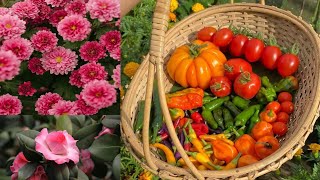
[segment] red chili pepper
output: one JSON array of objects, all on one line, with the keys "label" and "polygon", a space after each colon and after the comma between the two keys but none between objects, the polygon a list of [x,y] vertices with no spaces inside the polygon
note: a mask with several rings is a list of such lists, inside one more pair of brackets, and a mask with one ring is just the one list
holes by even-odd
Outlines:
[{"label": "red chili pepper", "polygon": [[178,119],[174,121],[173,125],[175,129],[178,127],[179,127],[179,125],[181,121],[182,119],[184,119],[179,117]]},{"label": "red chili pepper", "polygon": [[192,115],[191,113],[191,119],[196,123],[203,123],[203,119],[200,113],[198,112],[192,112],[191,110]]},{"label": "red chili pepper", "polygon": [[195,132],[197,136],[198,137],[202,135],[207,134],[209,133],[209,129],[208,126],[202,123],[198,124],[191,124],[193,129],[194,129]]},{"label": "red chili pepper", "polygon": [[169,134],[165,132],[166,133],[160,134],[160,135],[156,137],[156,141],[157,143],[162,141],[168,139],[169,135]]},{"label": "red chili pepper", "polygon": [[[188,118],[181,118],[178,123],[177,127],[182,128],[186,123],[187,121],[188,123]],[[175,120],[175,122],[176,122],[176,121]]]}]

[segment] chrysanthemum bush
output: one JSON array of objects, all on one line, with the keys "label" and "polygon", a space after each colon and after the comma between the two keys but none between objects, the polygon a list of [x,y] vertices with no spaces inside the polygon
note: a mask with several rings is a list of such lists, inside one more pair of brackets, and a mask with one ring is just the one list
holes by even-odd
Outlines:
[{"label": "chrysanthemum bush", "polygon": [[118,98],[120,83],[120,49],[121,35],[118,29],[119,25],[120,7],[119,0],[26,0],[16,2],[10,7],[0,7],[0,115],[36,114],[43,115],[79,115],[108,114],[118,114],[120,103]]}]

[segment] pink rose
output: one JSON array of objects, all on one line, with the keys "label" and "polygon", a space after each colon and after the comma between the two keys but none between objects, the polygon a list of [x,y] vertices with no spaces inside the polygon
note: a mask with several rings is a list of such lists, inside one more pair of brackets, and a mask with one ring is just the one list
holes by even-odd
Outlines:
[{"label": "pink rose", "polygon": [[44,169],[42,165],[41,165],[37,166],[37,167],[34,173],[28,180],[48,180],[48,178]]},{"label": "pink rose", "polygon": [[20,152],[16,157],[13,162],[13,165],[11,166],[10,167],[11,172],[13,173],[11,177],[12,180],[18,179],[18,173],[20,168],[21,168],[28,163],[28,160],[27,160],[22,152]]},{"label": "pink rose", "polygon": [[91,160],[91,155],[89,150],[81,150],[80,157],[81,161],[81,165],[79,167],[85,174],[90,175],[94,168],[94,163],[92,159]]},{"label": "pink rose", "polygon": [[50,160],[54,161],[58,164],[62,164],[70,161],[70,160],[74,162],[74,163],[78,163],[79,161],[79,150],[76,144],[77,141],[70,135],[65,131],[57,131],[49,133],[47,129],[45,127],[38,135],[35,139],[36,143],[36,151],[42,153],[44,157],[48,160]]},{"label": "pink rose", "polygon": [[103,135],[108,134],[113,134],[114,133],[114,129],[106,128],[108,127],[103,127],[102,131],[98,134],[99,135],[94,138],[96,139]]}]

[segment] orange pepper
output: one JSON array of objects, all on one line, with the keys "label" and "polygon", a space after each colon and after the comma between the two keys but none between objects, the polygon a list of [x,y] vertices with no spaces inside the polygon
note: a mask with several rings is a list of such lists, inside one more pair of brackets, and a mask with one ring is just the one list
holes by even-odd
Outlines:
[{"label": "orange pepper", "polygon": [[276,113],[271,109],[267,109],[269,110],[266,110],[260,113],[260,120],[265,121],[269,123],[274,122],[276,121],[277,117]]},{"label": "orange pepper", "polygon": [[247,155],[247,154],[251,155],[256,156],[255,149],[255,145],[256,141],[249,135],[247,134],[245,134],[243,135],[235,141],[235,146],[238,151],[239,152],[243,154],[243,155]]},{"label": "orange pepper", "polygon": [[256,152],[258,157],[262,159],[270,155],[275,152],[275,151],[279,149],[280,145],[278,140],[273,136],[264,136],[257,141],[255,145],[255,150]]},{"label": "orange pepper", "polygon": [[202,107],[202,101],[204,96],[204,92],[202,89],[198,88],[188,88],[181,91],[176,92],[171,94],[167,94],[166,96],[167,104],[169,108],[179,108],[183,110],[189,110],[197,108]]},{"label": "orange pepper", "polygon": [[257,123],[256,123],[251,132],[252,133],[252,137],[256,140],[257,140],[264,136],[273,136],[274,134],[273,135],[273,131],[272,127],[273,128],[271,124],[265,121],[261,121]]},{"label": "orange pepper", "polygon": [[236,148],[235,147],[230,145],[222,140],[218,139],[213,141],[212,141],[214,156],[219,160],[226,161],[224,162],[228,163],[237,156],[238,152]]},{"label": "orange pepper", "polygon": [[238,167],[241,167],[249,165],[259,161],[257,157],[247,154],[248,155],[245,155],[241,156],[238,162]]}]

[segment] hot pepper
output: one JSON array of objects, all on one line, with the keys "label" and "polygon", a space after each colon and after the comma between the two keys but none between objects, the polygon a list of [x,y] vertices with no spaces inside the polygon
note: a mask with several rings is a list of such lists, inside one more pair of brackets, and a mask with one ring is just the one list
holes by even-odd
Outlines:
[{"label": "hot pepper", "polygon": [[212,170],[216,169],[213,167],[217,166],[215,165],[211,162],[209,157],[201,153],[193,152],[185,152],[189,155],[190,155],[196,159],[196,160],[207,168],[211,170]]},{"label": "hot pepper", "polygon": [[222,140],[218,139],[213,141],[212,141],[214,156],[218,159],[226,162],[227,163],[228,163],[237,156],[238,152],[236,148],[235,147],[228,144]]},{"label": "hot pepper", "polygon": [[212,101],[204,105],[204,108],[209,111],[212,111],[220,107],[224,102],[229,100],[231,98],[228,96],[220,98],[219,98]]},{"label": "hot pepper", "polygon": [[138,131],[142,130],[143,126],[144,115],[145,101],[139,101],[138,105],[138,109],[135,123],[134,124],[134,132],[138,132]]},{"label": "hot pepper", "polygon": [[185,151],[190,151],[191,145],[191,143],[188,137],[185,129],[183,129],[183,132],[185,137],[185,141],[183,145]]},{"label": "hot pepper", "polygon": [[256,112],[254,114],[250,119],[250,123],[248,128],[247,131],[248,134],[251,133],[252,128],[256,125],[255,124],[259,122],[259,120],[260,122],[259,115],[260,110],[256,110]]},{"label": "hot pepper", "polygon": [[203,109],[202,114],[202,116],[204,119],[212,129],[216,129],[218,128],[218,124],[215,120],[211,112],[212,111],[209,111],[205,109]]},{"label": "hot pepper", "polygon": [[176,108],[172,108],[174,109],[169,109],[170,115],[173,121],[177,120],[179,118],[183,118],[185,115],[184,111],[182,109]]},{"label": "hot pepper", "polygon": [[233,118],[229,110],[225,108],[222,109],[223,113],[223,117],[226,129],[227,128],[228,128],[232,126],[233,126],[234,123]]},{"label": "hot pepper", "polygon": [[231,110],[229,111],[234,115],[232,116],[236,116],[242,112],[230,101],[226,101],[225,103],[224,101],[224,105],[227,109]]},{"label": "hot pepper", "polygon": [[272,110],[270,109],[268,110],[266,110],[260,113],[260,118],[263,122],[264,121],[271,123],[275,121],[276,121],[277,117],[276,113]]},{"label": "hot pepper", "polygon": [[203,100],[203,104],[206,104],[216,99],[217,99],[217,97],[205,96],[204,96]]},{"label": "hot pepper", "polygon": [[209,169],[204,166],[204,165],[201,165],[197,166],[197,169],[200,170],[206,170]]},{"label": "hot pepper", "polygon": [[224,128],[224,121],[222,115],[223,117],[223,113],[221,108],[217,108],[219,109],[215,109],[213,112],[213,116],[216,121],[223,130]]},{"label": "hot pepper", "polygon": [[198,138],[200,135],[207,134],[209,133],[209,129],[208,126],[203,123],[199,124],[192,124],[192,127],[195,132]]},{"label": "hot pepper", "polygon": [[216,135],[204,135],[200,136],[200,139],[211,142],[214,140],[217,140],[218,139],[223,141],[232,146],[234,145],[234,142],[228,139],[227,138],[225,134],[218,134]]},{"label": "hot pepper", "polygon": [[163,116],[160,103],[159,95],[157,91],[157,83],[158,82],[154,81],[153,96],[153,104],[154,112],[153,121],[151,125],[152,135],[151,143],[155,143],[158,132],[160,130],[163,123]]},{"label": "hot pepper", "polygon": [[253,116],[256,110],[260,109],[260,105],[253,105],[251,106],[245,110],[240,113],[240,114],[235,117],[235,125],[238,126],[245,126],[245,125],[249,119]]},{"label": "hot pepper", "polygon": [[194,109],[200,107],[202,107],[203,102],[202,101],[204,96],[204,92],[202,89],[198,88],[188,88],[181,91],[176,92],[171,94],[167,94],[166,96],[167,104],[169,108],[179,108],[183,110],[189,110]]},{"label": "hot pepper", "polygon": [[[195,165],[200,165],[200,164],[194,157],[190,156],[189,155],[189,160]],[[186,164],[183,158],[180,158],[177,162],[177,166],[182,166],[186,165]]]},{"label": "hot pepper", "polygon": [[175,165],[176,164],[176,160],[173,153],[168,147],[164,145],[159,143],[156,143],[152,145],[152,146],[162,150],[165,153],[167,162],[172,165]]},{"label": "hot pepper", "polygon": [[161,135],[157,136],[155,142],[158,143],[164,140],[168,139],[169,135],[168,133],[162,133],[164,134],[159,134]]},{"label": "hot pepper", "polygon": [[198,139],[196,134],[191,125],[190,123],[188,126],[189,134],[189,136],[188,136],[190,140],[193,145],[197,150],[199,152],[203,154],[205,154],[204,146],[203,146],[202,142]]},{"label": "hot pepper", "polygon": [[[192,120],[187,118],[184,118],[180,119],[180,120],[177,126],[179,128],[184,128],[182,127],[186,125],[185,124],[189,121],[190,121]],[[176,121],[175,120],[175,122],[176,122]]]},{"label": "hot pepper", "polygon": [[203,118],[199,112],[194,111],[190,110],[191,114],[191,116],[190,116],[192,120],[196,123],[202,123],[203,122]]},{"label": "hot pepper", "polygon": [[236,168],[240,157],[241,157],[241,153],[237,153],[239,154],[229,163],[223,168],[224,170],[235,169]]},{"label": "hot pepper", "polygon": [[239,96],[235,96],[232,101],[234,105],[241,109],[242,110],[244,110],[248,108],[250,103],[250,100],[245,99]]},{"label": "hot pepper", "polygon": [[291,92],[298,89],[298,82],[297,78],[296,78],[293,76],[288,76],[283,79],[282,79],[277,83],[275,83],[274,88],[276,92],[281,92],[285,91],[287,92]]},{"label": "hot pepper", "polygon": [[265,101],[270,102],[274,100],[277,96],[276,91],[274,87],[270,82],[267,76],[262,76],[261,79],[262,85],[265,87],[261,87],[261,88],[258,93],[257,96],[258,101],[262,103],[265,103]]}]

